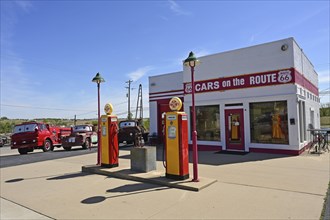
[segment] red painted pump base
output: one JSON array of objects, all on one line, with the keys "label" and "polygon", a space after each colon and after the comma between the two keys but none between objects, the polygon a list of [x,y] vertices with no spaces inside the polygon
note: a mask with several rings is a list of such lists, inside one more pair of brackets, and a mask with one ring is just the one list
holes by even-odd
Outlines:
[{"label": "red painted pump base", "polygon": [[189,174],[183,175],[178,175],[170,174],[166,173],[166,178],[177,180],[184,180],[189,178]]},{"label": "red painted pump base", "polygon": [[116,164],[101,164],[102,167],[109,168],[118,167],[118,163]]}]

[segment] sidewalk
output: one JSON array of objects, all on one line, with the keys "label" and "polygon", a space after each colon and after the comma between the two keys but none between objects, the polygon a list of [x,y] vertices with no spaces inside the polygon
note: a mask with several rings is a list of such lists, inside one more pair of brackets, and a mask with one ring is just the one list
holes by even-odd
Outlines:
[{"label": "sidewalk", "polygon": [[[114,178],[101,175],[84,173],[81,172],[82,166],[95,164],[96,154],[85,155],[5,168],[1,168],[1,219],[45,219],[49,218],[58,219],[290,219],[319,219],[323,207],[323,203],[330,177],[329,153],[318,155],[305,154],[294,157],[279,155],[252,153],[244,155],[232,155],[218,154],[214,152],[199,152],[199,176],[218,180],[213,184],[198,192],[177,189],[152,184]],[[129,167],[129,148],[120,149],[119,167]],[[163,171],[162,161],[158,161],[157,166],[158,170]],[[22,209],[31,211],[22,215]],[[161,158],[160,150],[157,158]],[[36,216],[31,216],[32,211]]]},{"label": "sidewalk", "polygon": [[37,219],[35,220],[44,219],[52,219],[27,208],[22,206],[15,203],[2,198],[0,198],[0,218],[1,220],[10,219]]}]

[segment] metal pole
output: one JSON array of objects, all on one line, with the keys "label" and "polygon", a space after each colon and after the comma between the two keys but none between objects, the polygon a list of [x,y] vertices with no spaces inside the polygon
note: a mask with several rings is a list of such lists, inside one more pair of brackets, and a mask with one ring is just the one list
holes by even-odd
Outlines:
[{"label": "metal pole", "polygon": [[128,83],[128,87],[125,88],[128,88],[128,95],[127,93],[128,97],[128,114],[127,119],[129,120],[133,119],[131,118],[130,103],[130,94],[131,86],[131,82],[134,82],[131,80],[130,80],[125,83]]},{"label": "metal pole", "polygon": [[128,89],[128,119],[130,120],[131,119],[130,110],[130,85],[131,81],[129,79],[128,84],[129,84]]},{"label": "metal pole", "polygon": [[198,169],[197,164],[198,164],[197,145],[197,138],[196,123],[195,104],[195,97],[194,74],[194,66],[190,66],[191,68],[191,75],[192,93],[192,127],[193,131],[192,135],[193,149],[193,182],[199,182],[198,175]]},{"label": "metal pole", "polygon": [[100,84],[98,81],[97,85],[98,95],[98,144],[97,161],[97,165],[100,165],[101,155],[101,127],[100,110]]}]

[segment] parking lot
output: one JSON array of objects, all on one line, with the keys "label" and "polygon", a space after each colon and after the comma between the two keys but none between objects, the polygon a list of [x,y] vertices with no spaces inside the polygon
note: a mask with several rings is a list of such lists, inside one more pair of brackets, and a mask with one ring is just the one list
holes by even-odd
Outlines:
[{"label": "parking lot", "polygon": [[[81,173],[82,166],[96,164],[96,152],[20,165],[1,167],[1,219],[28,219],[30,215],[21,210],[28,210],[36,215],[30,219],[39,218],[62,219],[319,219],[321,214],[329,180],[329,153],[318,155],[305,153],[299,156],[291,156],[255,153],[251,153],[244,155],[230,155],[209,151],[199,153],[199,176],[209,178],[216,179],[217,182],[198,192],[194,192],[151,184],[86,173]],[[119,168],[130,169],[130,148],[120,148]],[[162,161],[158,160],[157,165],[157,170],[163,170]],[[161,159],[161,149],[158,149],[158,159]]]}]

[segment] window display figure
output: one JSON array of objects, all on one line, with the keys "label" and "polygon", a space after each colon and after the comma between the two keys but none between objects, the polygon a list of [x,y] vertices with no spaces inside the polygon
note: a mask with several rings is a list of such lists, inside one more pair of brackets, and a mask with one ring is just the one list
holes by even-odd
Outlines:
[{"label": "window display figure", "polygon": [[281,120],[280,115],[277,110],[274,115],[272,117],[272,138],[280,139],[284,137],[283,132],[282,134],[281,124]]},{"label": "window display figure", "polygon": [[239,138],[239,123],[237,119],[232,116],[233,118],[231,125],[231,140],[238,140]]}]

